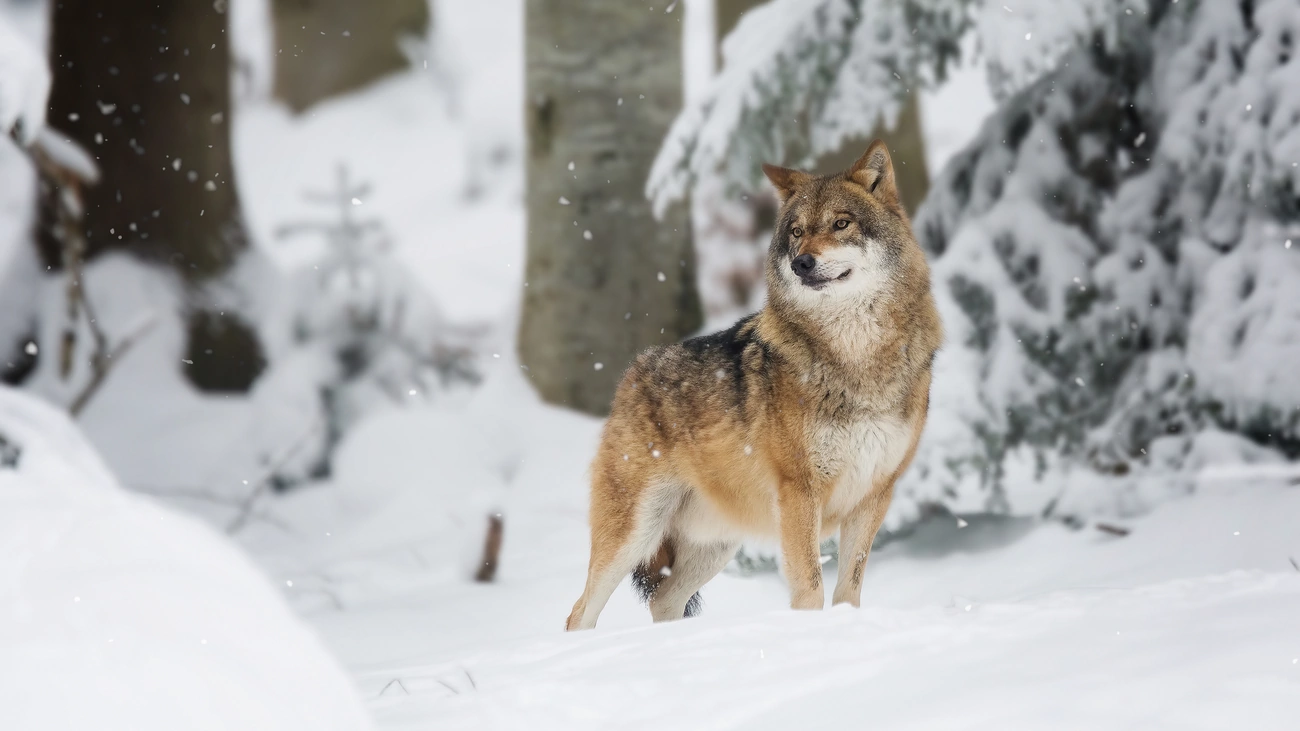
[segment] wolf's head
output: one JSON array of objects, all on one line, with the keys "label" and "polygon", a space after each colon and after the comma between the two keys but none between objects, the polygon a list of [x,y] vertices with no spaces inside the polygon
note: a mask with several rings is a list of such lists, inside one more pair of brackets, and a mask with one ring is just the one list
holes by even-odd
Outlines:
[{"label": "wolf's head", "polygon": [[766,271],[770,296],[776,306],[813,314],[856,308],[882,298],[915,291],[916,286],[928,288],[928,268],[898,194],[891,158],[883,141],[875,140],[857,162],[843,173],[821,176],[764,164],[763,171],[773,184],[782,203],[769,253]]}]

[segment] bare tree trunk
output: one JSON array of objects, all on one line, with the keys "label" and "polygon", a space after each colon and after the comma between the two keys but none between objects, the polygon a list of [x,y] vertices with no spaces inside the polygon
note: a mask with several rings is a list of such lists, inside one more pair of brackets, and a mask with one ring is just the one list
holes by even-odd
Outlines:
[{"label": "bare tree trunk", "polygon": [[273,0],[272,7],[277,52],[274,82],[275,95],[296,111],[301,111],[326,98],[359,88],[389,73],[406,68],[409,62],[398,44],[402,36],[424,37],[430,25],[429,0]]},{"label": "bare tree trunk", "polygon": [[625,366],[646,346],[676,341],[699,327],[701,318],[687,208],[678,205],[657,222],[645,197],[644,184],[657,149],[682,102],[681,12],[666,13],[670,0],[650,5],[602,0],[526,0],[526,74],[528,255],[518,351],[532,381],[545,400],[594,414],[607,414],[612,393]]},{"label": "bare tree trunk", "polygon": [[[228,22],[224,0],[60,0],[53,4],[50,56],[54,77],[48,116],[51,125],[94,155],[102,174],[99,184],[84,189],[85,259],[116,248],[171,267],[194,289],[226,272],[247,245],[234,178],[230,145],[230,60]],[[196,365],[185,371],[198,386],[241,390],[251,384],[263,365],[257,340],[237,318],[212,315],[211,319],[191,321],[189,357]],[[55,226],[58,183],[43,180],[38,245],[44,263],[53,270],[61,267],[62,250]],[[217,374],[214,384],[205,380],[204,373]]]}]

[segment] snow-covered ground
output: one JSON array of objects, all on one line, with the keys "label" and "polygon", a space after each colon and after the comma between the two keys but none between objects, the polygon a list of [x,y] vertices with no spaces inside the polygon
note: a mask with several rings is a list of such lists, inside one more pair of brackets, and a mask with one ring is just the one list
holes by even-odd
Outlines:
[{"label": "snow-covered ground", "polygon": [[[803,728],[805,723],[839,721],[893,728],[1222,728],[1236,725],[1284,730],[1300,713],[1300,541],[1300,489],[1286,480],[1209,475],[1195,494],[1123,524],[1129,536],[1030,521],[937,518],[874,553],[865,576],[863,609],[795,614],[779,577],[724,574],[705,587],[703,617],[654,627],[628,585],[616,592],[596,631],[565,635],[560,628],[584,581],[587,540],[584,472],[600,423],[520,400],[518,431],[529,445],[505,501],[506,537],[498,582],[481,586],[446,568],[436,536],[419,536],[418,524],[435,520],[408,509],[385,525],[399,538],[378,550],[369,539],[353,551],[336,493],[300,491],[271,509],[304,542],[262,525],[248,539],[304,616],[351,669],[378,722],[384,728],[660,728],[663,724],[692,729]],[[441,480],[476,474],[473,463],[438,473]],[[835,576],[827,570],[828,603]]]}]

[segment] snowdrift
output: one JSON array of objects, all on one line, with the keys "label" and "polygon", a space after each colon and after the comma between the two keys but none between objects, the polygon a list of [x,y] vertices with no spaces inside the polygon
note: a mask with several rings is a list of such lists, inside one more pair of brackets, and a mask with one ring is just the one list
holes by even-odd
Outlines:
[{"label": "snowdrift", "polygon": [[55,409],[11,389],[0,387],[0,604],[0,729],[286,729],[360,731],[371,726],[351,683],[314,634],[294,618],[280,596],[239,551],[198,521],[173,513],[123,491],[74,425]]}]

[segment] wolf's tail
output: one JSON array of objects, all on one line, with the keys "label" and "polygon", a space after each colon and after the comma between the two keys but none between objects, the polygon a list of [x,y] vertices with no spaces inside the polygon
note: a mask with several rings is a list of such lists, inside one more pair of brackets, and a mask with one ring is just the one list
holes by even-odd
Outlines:
[{"label": "wolf's tail", "polygon": [[[642,601],[648,605],[663,579],[671,572],[675,559],[675,548],[670,539],[665,539],[656,555],[650,560],[638,566],[632,573],[632,584]],[[684,617],[693,617],[698,615],[702,607],[702,598],[697,590],[686,603]]]}]

